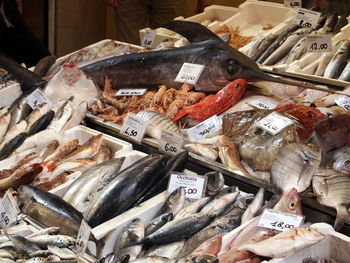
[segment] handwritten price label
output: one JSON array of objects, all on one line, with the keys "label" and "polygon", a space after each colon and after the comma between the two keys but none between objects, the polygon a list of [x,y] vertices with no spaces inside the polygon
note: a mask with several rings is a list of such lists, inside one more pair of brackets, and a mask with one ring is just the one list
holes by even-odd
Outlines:
[{"label": "handwritten price label", "polygon": [[186,83],[194,85],[196,84],[205,66],[204,65],[189,63],[184,63],[181,68],[176,78],[175,79],[176,82]]},{"label": "handwritten price label", "polygon": [[307,52],[331,52],[332,50],[332,35],[328,34],[324,34],[326,35],[310,35],[306,36],[306,42]]},{"label": "handwritten price label", "polygon": [[268,98],[258,98],[253,100],[249,102],[248,103],[248,104],[254,107],[259,109],[270,110],[274,109],[277,105],[277,103],[275,101],[267,99]]},{"label": "handwritten price label", "polygon": [[267,116],[256,123],[257,126],[263,129],[273,135],[277,134],[285,128],[290,125],[294,123],[294,121],[278,113],[274,112],[273,112]]},{"label": "handwritten price label", "polygon": [[214,136],[217,133],[221,130],[221,123],[217,115],[215,115],[187,130],[188,138],[189,136],[190,141],[198,141],[206,137]]},{"label": "handwritten price label", "polygon": [[166,153],[172,154],[173,155],[178,154],[178,153],[183,151],[182,147],[183,145],[183,137],[179,135],[167,132],[168,131],[162,131],[161,138],[159,141],[159,143],[160,149]]},{"label": "handwritten price label", "polygon": [[81,224],[76,241],[76,248],[78,252],[78,255],[82,255],[85,253],[86,249],[89,239],[91,231],[91,228],[83,218]]},{"label": "handwritten price label", "polygon": [[0,224],[2,228],[7,229],[10,225],[16,221],[16,218],[19,211],[17,207],[16,201],[14,199],[10,191],[7,191],[2,199],[1,198],[0,205]]},{"label": "handwritten price label", "polygon": [[148,90],[146,89],[121,89],[114,95],[117,96],[141,96]]},{"label": "handwritten price label", "polygon": [[141,142],[144,136],[147,129],[148,123],[137,117],[135,114],[129,113],[122,126],[120,133],[127,136],[132,139],[138,142]]},{"label": "handwritten price label", "polygon": [[301,0],[284,0],[284,5],[288,7],[297,8],[301,8],[302,4]]},{"label": "handwritten price label", "polygon": [[303,222],[304,218],[303,216],[285,213],[278,211],[270,209],[265,209],[257,225],[257,226],[276,230],[280,231],[284,231],[289,229],[292,228],[299,227],[302,222]]},{"label": "handwritten price label", "polygon": [[206,177],[195,175],[197,176],[187,175],[183,173],[172,173],[169,180],[168,190],[169,194],[181,186],[185,188],[185,197],[189,199],[199,199],[203,197],[205,191],[207,180],[206,182]]},{"label": "handwritten price label", "polygon": [[349,97],[344,95],[341,95],[337,97],[335,101],[337,105],[341,107],[347,109],[345,110],[350,110],[350,99]]},{"label": "handwritten price label", "polygon": [[50,100],[44,95],[40,89],[36,89],[36,90],[31,93],[31,94],[26,97],[26,102],[33,110],[40,106],[41,104],[46,103],[48,104],[51,109],[52,105],[52,104]]},{"label": "handwritten price label", "polygon": [[321,13],[319,12],[312,11],[307,9],[299,8],[296,15],[294,22],[296,24],[302,27],[309,27],[314,28],[317,26]]},{"label": "handwritten price label", "polygon": [[150,48],[152,47],[156,36],[156,31],[154,30],[147,29],[145,32],[143,39],[141,42],[142,46]]}]

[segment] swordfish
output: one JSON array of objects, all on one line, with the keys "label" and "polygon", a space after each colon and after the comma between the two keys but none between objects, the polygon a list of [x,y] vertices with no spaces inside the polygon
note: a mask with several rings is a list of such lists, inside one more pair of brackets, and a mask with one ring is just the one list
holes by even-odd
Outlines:
[{"label": "swordfish", "polygon": [[160,85],[164,85],[175,88],[180,88],[183,83],[175,82],[176,77],[184,62],[205,66],[195,86],[196,91],[211,92],[215,92],[220,90],[231,81],[238,78],[253,79],[261,79],[309,88],[316,88],[312,84],[301,82],[295,82],[270,76],[259,69],[258,65],[252,60],[240,52],[232,48],[211,31],[205,27],[198,23],[186,21],[172,21],[163,26],[183,36],[192,43],[183,47],[166,50],[143,52],[111,57],[83,66],[80,69],[90,76],[102,87],[106,77],[113,81],[113,88],[140,88],[155,87]]}]

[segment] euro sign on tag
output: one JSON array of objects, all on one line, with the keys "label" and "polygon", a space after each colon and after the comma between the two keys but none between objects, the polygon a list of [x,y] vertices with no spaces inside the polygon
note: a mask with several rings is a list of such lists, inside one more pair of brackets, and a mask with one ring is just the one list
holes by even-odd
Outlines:
[{"label": "euro sign on tag", "polygon": [[51,102],[43,93],[40,89],[36,89],[36,90],[31,93],[31,94],[26,97],[26,101],[27,103],[33,110],[40,106],[41,104],[46,103],[47,103],[50,108],[52,107],[52,103]]}]

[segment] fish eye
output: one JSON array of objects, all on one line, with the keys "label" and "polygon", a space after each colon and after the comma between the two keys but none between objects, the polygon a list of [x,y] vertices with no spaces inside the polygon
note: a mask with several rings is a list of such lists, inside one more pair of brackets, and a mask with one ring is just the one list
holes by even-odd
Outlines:
[{"label": "fish eye", "polygon": [[296,203],[294,202],[290,202],[289,207],[291,209],[295,209],[296,207]]},{"label": "fish eye", "polygon": [[228,73],[234,75],[232,74],[236,74],[237,73],[239,69],[237,63],[236,65],[235,61],[231,60],[228,64],[227,69]]},{"label": "fish eye", "polygon": [[334,130],[335,128],[333,124],[331,122],[330,124],[329,122],[328,127],[330,130]]},{"label": "fish eye", "polygon": [[344,165],[349,165],[350,164],[350,160],[346,160],[344,163]]},{"label": "fish eye", "polygon": [[241,88],[241,83],[237,83],[235,86],[239,88],[240,86]]},{"label": "fish eye", "polygon": [[310,112],[307,112],[308,119],[309,118],[312,119],[310,118],[315,118],[315,116],[313,112],[309,111]]}]

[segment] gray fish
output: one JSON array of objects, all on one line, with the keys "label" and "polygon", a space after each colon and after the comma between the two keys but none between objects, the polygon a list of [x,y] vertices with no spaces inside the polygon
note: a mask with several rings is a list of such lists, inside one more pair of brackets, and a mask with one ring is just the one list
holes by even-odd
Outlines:
[{"label": "gray fish", "polygon": [[204,197],[202,198],[201,198],[196,201],[195,201],[181,209],[175,217],[175,219],[178,219],[187,217],[196,213],[205,205],[207,204],[207,202],[211,199],[208,197]]},{"label": "gray fish", "polygon": [[27,124],[26,132],[27,131],[29,131],[30,127],[41,117],[46,113],[48,112],[49,108],[48,104],[47,103],[43,103],[30,113],[28,117],[26,118]]},{"label": "gray fish", "polygon": [[6,246],[1,249],[0,250],[0,257],[2,258],[19,259],[23,259],[28,258],[28,253],[25,251],[16,247],[17,246]]},{"label": "gray fish", "polygon": [[40,250],[36,251],[32,253],[29,254],[29,255],[31,258],[36,257],[43,257],[45,258],[51,255],[51,253],[47,250]]},{"label": "gray fish", "polygon": [[137,258],[141,252],[142,248],[142,245],[136,245],[127,247],[123,247],[130,242],[130,233],[131,233],[139,238],[143,238],[145,234],[145,228],[143,222],[138,217],[130,222],[130,224],[123,229],[120,235],[116,241],[114,248],[114,257],[117,258],[122,256],[129,255],[129,260],[131,261]]},{"label": "gray fish", "polygon": [[74,246],[76,243],[76,239],[69,236],[61,235],[51,235],[45,234],[47,235],[42,235],[30,237],[27,238],[28,240],[29,241],[41,247],[41,248],[45,248],[49,245],[55,246],[60,248]]},{"label": "gray fish", "polygon": [[261,64],[266,65],[272,65],[276,63],[288,54],[296,43],[306,35],[310,33],[313,29],[311,28],[300,28],[288,36],[286,40],[273,52],[272,52],[270,56],[266,58],[266,60]]},{"label": "gray fish", "polygon": [[179,255],[185,243],[185,240],[180,240],[182,241],[179,241],[167,244],[162,245],[152,246],[145,254],[145,256],[157,256],[166,257],[170,259],[176,259]]},{"label": "gray fish", "polygon": [[73,236],[75,237],[78,233],[83,217],[81,213],[68,203],[59,197],[51,193],[42,191],[32,186],[22,186],[19,191],[19,197],[20,201],[24,206],[20,210],[25,214],[43,224],[49,226],[60,227],[60,233],[66,235]]},{"label": "gray fish", "polygon": [[293,143],[283,147],[278,153],[274,162],[271,169],[271,181],[273,185],[284,192],[286,192],[293,188],[294,188],[299,192],[303,192],[310,186],[312,178],[316,170],[319,166],[321,161],[321,152],[318,148],[313,145],[307,145],[299,143]]},{"label": "gray fish", "polygon": [[54,235],[59,233],[59,227],[48,227],[33,233],[27,236],[27,238],[37,236],[48,234],[49,235]]},{"label": "gray fish", "polygon": [[344,223],[350,219],[350,215],[348,209],[350,202],[350,177],[347,175],[337,171],[330,169],[323,169],[318,171],[313,178],[312,183],[313,191],[316,196],[319,203],[326,206],[331,207],[337,210],[337,216],[334,227],[335,230],[339,230],[344,224]]},{"label": "gray fish", "polygon": [[236,199],[239,195],[239,191],[237,187],[237,191],[233,192],[234,193],[229,193],[222,195],[220,195],[209,202],[200,210],[200,213],[208,214],[212,214],[216,216],[217,216],[224,212],[228,206],[230,206]]},{"label": "gray fish", "polygon": [[343,15],[338,19],[338,20],[333,30],[333,34],[335,35],[340,32],[343,27],[348,24],[347,16]]},{"label": "gray fish", "polygon": [[[61,258],[61,260],[64,259],[76,259],[77,255],[69,249],[67,248],[60,248],[53,246],[49,245],[48,248],[49,251],[53,254]],[[61,261],[59,262],[63,262],[65,261]]]},{"label": "gray fish", "polygon": [[256,214],[260,209],[263,205],[264,201],[264,189],[262,188],[260,188],[254,199],[250,205],[248,207],[242,216],[242,221],[241,223],[243,224],[251,219],[256,216]]},{"label": "gray fish", "polygon": [[214,172],[209,172],[204,175],[206,177],[207,177],[206,196],[212,196],[216,194],[222,190],[224,186],[224,178],[221,172],[220,171],[216,171]]},{"label": "gray fish", "polygon": [[247,55],[250,59],[255,60],[264,52],[267,48],[278,36],[273,34],[269,34],[268,36],[261,38],[253,40],[253,42],[249,50]]},{"label": "gray fish", "polygon": [[46,74],[50,68],[55,62],[56,61],[56,57],[54,56],[47,56],[39,60],[35,66],[34,71],[38,76],[42,77],[46,76]]},{"label": "gray fish", "polygon": [[306,52],[306,37],[303,37],[295,44],[291,50],[287,55],[282,61],[281,63],[284,64],[289,64],[298,59]]},{"label": "gray fish", "polygon": [[162,206],[158,214],[172,213],[174,217],[182,208],[183,208],[185,200],[185,188],[183,187],[179,187],[171,193],[168,197],[166,201]]},{"label": "gray fish", "polygon": [[161,215],[153,219],[148,225],[145,230],[145,234],[146,236],[151,234],[163,226],[170,221],[173,220],[174,216],[172,212],[170,212]]},{"label": "gray fish", "polygon": [[164,166],[165,156],[158,154],[151,154],[141,159],[119,173],[117,177],[113,180],[101,190],[95,199],[87,209],[86,213],[84,215],[86,219],[92,227],[96,226],[122,213],[131,207],[154,183],[158,180]]},{"label": "gray fish", "polygon": [[177,125],[169,118],[163,114],[161,114],[157,112],[145,110],[136,114],[136,116],[147,122],[148,122],[146,133],[149,136],[156,139],[161,139],[162,130],[172,133],[180,135],[182,133],[181,132]]},{"label": "gray fish", "polygon": [[211,222],[216,216],[212,214],[208,214],[198,213],[193,215],[186,218],[171,221],[150,235],[143,238],[134,237],[132,242],[128,245],[147,243],[145,244],[163,244],[170,243],[182,240],[190,237],[211,223]]},{"label": "gray fish", "polygon": [[346,64],[349,57],[350,40],[343,40],[342,43],[339,48],[335,53],[332,58],[325,70],[324,75],[324,77],[329,78],[337,79],[341,74]]},{"label": "gray fish", "polygon": [[48,126],[51,122],[54,117],[54,112],[51,110],[50,110],[47,112],[36,121],[30,127],[27,131],[28,135],[30,136],[35,134],[47,128]]},{"label": "gray fish", "polygon": [[322,54],[320,58],[316,68],[315,71],[314,75],[319,76],[323,76],[326,68],[331,60],[335,52],[335,47],[333,47],[333,51],[331,52],[326,52]]},{"label": "gray fish", "polygon": [[33,243],[29,241],[25,238],[21,236],[13,234],[6,234],[9,239],[14,245],[16,247],[29,253],[32,253],[36,251],[40,250],[40,247]]},{"label": "gray fish", "polygon": [[28,94],[24,95],[23,93],[23,95],[14,101],[9,109],[9,112],[11,112],[11,120],[9,126],[10,127],[11,127],[23,120],[25,120],[31,111],[31,109],[29,105],[27,104],[26,99],[26,98]]},{"label": "gray fish", "polygon": [[348,58],[347,63],[338,79],[341,80],[346,81],[350,81],[350,61]]},{"label": "gray fish", "polygon": [[44,257],[36,257],[29,259],[24,262],[25,263],[43,263],[47,262],[46,258]]}]

